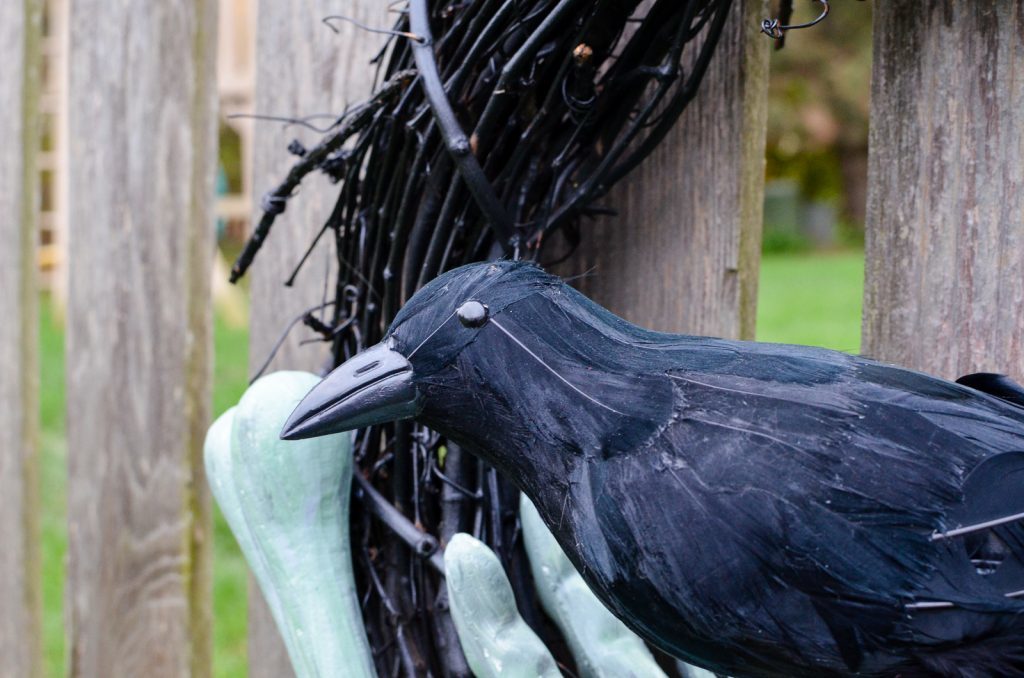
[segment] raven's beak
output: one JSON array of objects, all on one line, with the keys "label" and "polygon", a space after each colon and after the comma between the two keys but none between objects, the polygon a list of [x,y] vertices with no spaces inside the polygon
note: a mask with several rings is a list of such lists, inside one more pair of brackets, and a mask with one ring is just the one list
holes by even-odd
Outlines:
[{"label": "raven's beak", "polygon": [[382,343],[361,352],[338,367],[305,396],[288,419],[281,433],[281,438],[287,440],[305,439],[413,417],[419,413],[420,398],[413,380],[413,369],[408,360],[397,351]]}]

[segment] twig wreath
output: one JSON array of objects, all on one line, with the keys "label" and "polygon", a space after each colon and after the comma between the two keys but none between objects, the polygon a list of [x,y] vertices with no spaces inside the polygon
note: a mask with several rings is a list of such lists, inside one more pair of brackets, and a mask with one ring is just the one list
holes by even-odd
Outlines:
[{"label": "twig wreath", "polygon": [[[331,294],[298,320],[331,345],[335,365],[379,340],[404,301],[440,273],[463,264],[501,256],[531,259],[547,265],[569,256],[583,234],[583,220],[611,213],[599,200],[656,148],[699,91],[732,4],[730,0],[409,0],[392,29],[372,29],[388,35],[385,46],[371,61],[378,67],[378,86],[370,99],[339,114],[312,149],[293,141],[288,150],[298,158],[284,180],[262,198],[263,214],[231,272],[232,282],[243,277],[303,179],[315,171],[328,175],[339,187],[334,209],[286,284],[293,280],[324,235],[333,236],[338,266]],[[518,516],[519,494],[492,469],[424,427],[402,423],[363,430],[355,441],[356,482],[352,524],[352,552],[364,621],[379,675],[464,675],[466,670],[447,602],[443,577],[437,572],[435,551],[458,531],[472,534],[492,548],[509,574],[523,617],[536,628],[543,628],[541,608],[531,586]],[[552,627],[544,640],[559,660],[569,654]],[[347,18],[326,17],[328,26]]]}]

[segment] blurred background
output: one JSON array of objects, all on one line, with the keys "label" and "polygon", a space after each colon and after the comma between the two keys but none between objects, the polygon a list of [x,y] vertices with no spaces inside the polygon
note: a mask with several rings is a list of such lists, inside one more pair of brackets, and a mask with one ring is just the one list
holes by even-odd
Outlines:
[{"label": "blurred background", "polygon": [[[863,278],[863,239],[867,177],[868,108],[871,65],[871,2],[836,2],[827,21],[811,29],[788,33],[785,49],[771,53],[764,237],[757,326],[757,340],[818,345],[850,352],[859,351]],[[59,84],[66,81],[67,0],[47,0],[45,18],[43,120],[39,249],[43,302],[41,329],[42,505],[44,636],[47,675],[65,676],[63,589],[66,550],[63,301],[66,295],[64,246],[66,242],[66,97]],[[280,136],[282,163],[290,136],[281,124],[231,116],[248,113],[277,113],[253,110],[255,0],[220,0],[218,72],[221,119],[217,219],[219,250],[214,277],[216,306],[214,415],[219,415],[238,399],[247,385],[247,287],[227,285],[227,269],[248,233],[252,199],[267,187],[253,186],[248,171],[254,133]],[[217,676],[244,676],[246,666],[246,567],[222,518],[216,517],[214,577],[214,665]],[[818,15],[817,3],[797,2],[793,22],[807,21]]]}]

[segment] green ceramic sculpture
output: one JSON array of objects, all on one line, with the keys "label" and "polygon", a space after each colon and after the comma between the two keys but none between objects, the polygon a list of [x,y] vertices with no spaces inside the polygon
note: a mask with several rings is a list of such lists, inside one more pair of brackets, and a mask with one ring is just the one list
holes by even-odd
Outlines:
[{"label": "green ceramic sculpture", "polygon": [[445,566],[452,615],[467,662],[477,678],[560,678],[561,674],[553,658],[543,643],[519,615],[512,590],[499,559],[486,545],[467,534],[455,534],[445,550]]},{"label": "green ceramic sculpture", "polygon": [[218,419],[208,432],[205,448],[207,474],[216,499],[238,541],[265,596],[284,639],[298,678],[375,677],[371,652],[365,634],[352,571],[349,537],[349,506],[352,472],[351,438],[349,433],[296,442],[280,441],[279,432],[294,406],[320,380],[309,372],[280,372],[261,378],[246,391],[238,406]]},{"label": "green ceramic sculpture", "polygon": [[716,678],[716,674],[708,670],[693,666],[681,661],[677,661],[677,668],[681,677],[682,678]]},{"label": "green ceramic sculpture", "polygon": [[544,524],[534,506],[523,494],[520,503],[520,513],[524,542],[529,558],[532,574],[543,608],[562,632],[576,661],[579,675],[585,678],[664,678],[664,674],[642,640],[634,634],[600,602],[585,583]]}]

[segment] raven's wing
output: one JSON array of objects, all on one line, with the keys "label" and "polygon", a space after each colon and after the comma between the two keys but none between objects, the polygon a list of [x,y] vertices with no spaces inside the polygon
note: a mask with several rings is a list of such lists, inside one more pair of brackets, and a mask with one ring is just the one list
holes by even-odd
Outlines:
[{"label": "raven's wing", "polygon": [[[892,549],[917,550],[932,543],[958,537],[980,567],[986,556],[1013,561],[1000,553],[1017,551],[1017,560],[1024,560],[1024,420],[1024,411],[1015,405],[1017,397],[1024,403],[1024,389],[1000,375],[969,375],[963,385],[857,358],[832,355],[821,365],[822,354],[808,351],[809,360],[803,360],[788,347],[766,347],[757,358],[713,372],[696,374],[678,370],[668,374],[681,390],[679,428],[682,439],[703,438],[714,453],[703,462],[709,470],[726,468],[733,485],[738,479],[770,491],[774,480],[788,479],[787,486],[802,496],[781,495],[787,501],[799,499],[885,537]],[[921,554],[926,570],[935,567],[926,547]],[[734,451],[767,450],[743,459]],[[799,372],[800,381],[779,376]],[[1001,552],[987,543],[999,539]]]},{"label": "raven's wing", "polygon": [[[892,642],[922,643],[922,628],[904,623],[916,603],[941,602],[979,611],[943,628],[952,635],[990,630],[1006,612],[1018,607],[1024,613],[1024,600],[1005,596],[1018,590],[1024,547],[1017,525],[1004,522],[990,530],[997,542],[961,539],[955,542],[932,537],[943,530],[1014,516],[1024,498],[1019,472],[1024,470],[1024,410],[950,382],[856,358],[809,352],[811,360],[803,360],[796,349],[768,349],[707,372],[670,371],[669,375],[679,388],[678,407],[670,435],[677,455],[687,461],[689,491],[702,494],[701,501],[719,508],[720,533],[740,536],[735,547],[759,565],[763,581],[781,581],[808,597],[849,667],[874,661],[868,656]],[[980,560],[1002,559],[992,578],[979,573]],[[954,641],[930,630],[932,642]],[[744,506],[757,496],[757,511]]]}]

